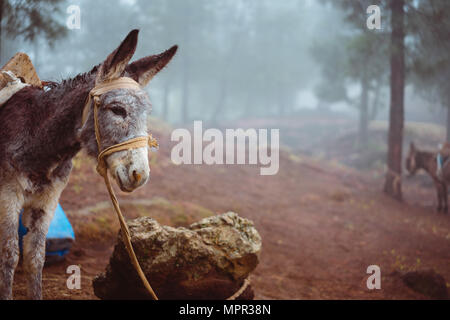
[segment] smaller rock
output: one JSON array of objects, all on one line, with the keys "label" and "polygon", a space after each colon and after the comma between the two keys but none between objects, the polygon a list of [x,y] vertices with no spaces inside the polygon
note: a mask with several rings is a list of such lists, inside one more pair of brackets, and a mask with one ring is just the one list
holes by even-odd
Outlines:
[{"label": "smaller rock", "polygon": [[416,271],[405,273],[402,277],[403,282],[410,288],[415,291],[433,299],[437,299],[441,300],[448,299],[448,293],[445,280],[442,276],[438,274],[433,270],[428,270],[424,271]]}]

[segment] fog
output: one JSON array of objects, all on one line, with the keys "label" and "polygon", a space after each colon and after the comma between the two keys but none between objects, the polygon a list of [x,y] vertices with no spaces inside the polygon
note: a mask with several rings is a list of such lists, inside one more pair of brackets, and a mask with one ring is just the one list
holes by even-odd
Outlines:
[{"label": "fog", "polygon": [[[450,223],[448,212],[448,188],[450,181],[450,0],[6,0],[0,0],[0,62],[2,66],[19,51],[29,55],[41,80],[57,82],[88,72],[105,60],[130,33],[123,46],[101,68],[95,84],[82,85],[77,81],[44,84],[43,89],[25,87],[10,75],[0,79],[4,87],[0,112],[0,244],[0,299],[13,297],[18,298],[39,298],[41,278],[45,299],[147,299],[132,269],[122,241],[130,236],[139,262],[160,299],[286,299],[449,299]],[[93,104],[83,103],[89,94],[102,95],[122,72],[137,35],[132,29],[140,29],[137,50],[131,61],[158,54],[178,44],[178,51],[147,60],[126,74],[146,86],[153,108],[147,123],[143,122],[148,105],[139,93],[113,91]],[[60,203],[73,227],[69,236],[43,239],[55,203]],[[17,212],[23,206],[23,260],[14,276],[19,254]],[[44,247],[59,263],[41,269]],[[113,210],[119,201],[125,217],[116,220]],[[16,64],[9,69],[23,80],[29,70],[15,70]],[[68,257],[60,262],[60,252]]]},{"label": "fog", "polygon": [[[340,59],[347,56],[348,38],[355,34],[355,25],[345,20],[346,11],[329,1],[285,0],[281,1],[263,0],[131,0],[95,1],[79,0],[75,1],[57,1],[48,18],[64,27],[63,34],[53,37],[37,31],[32,42],[20,35],[13,37],[6,35],[3,40],[1,60],[4,64],[16,51],[24,51],[30,55],[41,79],[57,81],[85,72],[103,61],[132,28],[140,28],[140,39],[134,59],[161,52],[175,44],[179,44],[179,50],[173,62],[153,80],[148,90],[153,104],[153,115],[177,126],[192,125],[194,120],[202,120],[210,125],[233,125],[242,119],[269,119],[316,114],[321,117],[344,117],[353,121],[353,129],[357,131],[361,89],[358,66],[351,77],[342,76],[348,73]],[[380,70],[373,93],[369,92],[369,102],[375,109],[370,120],[387,120],[389,103],[389,56],[382,52],[376,57],[367,57],[367,61],[377,60],[384,66],[375,68]],[[445,112],[436,101],[423,99],[410,84],[406,92],[406,120],[422,120],[444,124]],[[71,14],[68,9],[72,4],[80,7],[80,29],[68,29],[66,24]],[[373,41],[389,42],[388,16],[382,13],[382,38]],[[362,26],[368,16],[361,10]]]}]

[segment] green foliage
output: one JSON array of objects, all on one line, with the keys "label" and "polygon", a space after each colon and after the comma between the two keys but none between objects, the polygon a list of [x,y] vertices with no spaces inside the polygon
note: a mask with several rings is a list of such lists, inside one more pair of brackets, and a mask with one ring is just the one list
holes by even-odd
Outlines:
[{"label": "green foliage", "polygon": [[[433,102],[439,102],[446,107],[450,106],[450,57],[448,53],[450,49],[450,2],[446,0],[405,0],[406,34],[406,58],[408,79],[424,97]],[[340,7],[345,13],[347,22],[351,24],[356,29],[361,31],[360,40],[356,38],[350,48],[353,53],[352,61],[349,65],[358,73],[364,60],[371,64],[368,71],[376,71],[369,77],[377,79],[382,72],[387,72],[389,49],[390,16],[389,1],[385,0],[374,1],[370,0],[337,0],[331,1],[323,1]],[[382,32],[366,32],[365,27],[365,9],[372,4],[380,5],[382,14],[383,28]]]},{"label": "green foliage", "polygon": [[360,1],[341,0],[337,1],[322,1],[339,9],[343,17],[345,27],[338,30],[327,38],[323,38],[312,47],[311,53],[321,68],[322,81],[316,86],[316,94],[320,100],[327,103],[346,102],[360,106],[360,101],[356,102],[350,100],[347,91],[349,86],[353,84],[359,85],[375,95],[379,95],[379,88],[387,84],[387,77],[389,73],[389,36],[386,32],[387,16],[383,15],[384,24],[382,30],[368,30],[366,26],[366,9],[369,5],[378,4],[383,8],[384,4],[380,1]]},{"label": "green foliage", "polygon": [[311,49],[312,56],[319,63],[322,79],[315,87],[315,94],[322,102],[331,103],[349,100],[347,93],[349,62],[346,55],[343,37],[338,37],[336,41],[326,42],[316,42]]},{"label": "green foliage", "polygon": [[[304,36],[309,28],[302,11],[305,5],[303,0],[287,0],[276,2],[269,0],[236,0],[232,1],[184,0],[155,0],[151,1],[137,0],[131,5],[119,1],[116,6],[109,6],[100,1],[81,1],[81,8],[83,13],[82,28],[78,41],[91,42],[81,46],[87,51],[88,58],[80,56],[80,63],[93,65],[100,62],[89,57],[105,51],[105,43],[113,44],[126,34],[127,26],[141,29],[140,42],[136,57],[142,56],[161,51],[176,43],[180,48],[178,54],[165,71],[158,75],[150,87],[151,94],[155,101],[155,113],[158,113],[165,90],[169,91],[170,101],[177,108],[170,108],[171,120],[182,119],[180,108],[185,103],[189,109],[189,118],[205,119],[233,117],[245,114],[273,114],[283,111],[289,113],[295,103],[298,91],[309,84],[307,75],[313,72],[310,64],[304,62],[307,58],[307,40]],[[107,15],[109,20],[116,22],[108,27],[108,34],[96,29],[96,22],[105,18],[97,12]],[[106,40],[92,42],[93,38]],[[85,30],[89,30],[89,37],[84,34]]]},{"label": "green foliage", "polygon": [[64,25],[57,15],[61,13],[60,5],[62,0],[42,0],[38,1],[26,0],[4,0],[0,2],[1,12],[0,21],[6,36],[12,38],[20,37],[26,41],[34,41],[37,37],[42,36],[51,44],[56,40],[66,35],[67,31]]},{"label": "green foliage", "polygon": [[450,107],[450,58],[449,54],[450,50],[450,2],[443,0],[432,0],[426,1],[420,0],[416,7],[409,7],[410,17],[411,15],[409,26],[415,33],[415,37],[411,41],[412,48],[411,57],[411,71],[413,83],[417,89],[424,97],[433,102],[437,102],[446,108]]}]

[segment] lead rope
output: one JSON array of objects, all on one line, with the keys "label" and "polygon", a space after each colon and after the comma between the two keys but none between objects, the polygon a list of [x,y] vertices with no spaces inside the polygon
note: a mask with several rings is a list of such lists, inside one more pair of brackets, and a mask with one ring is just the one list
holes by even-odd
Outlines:
[{"label": "lead rope", "polygon": [[[118,217],[124,242],[131,261],[141,280],[144,286],[153,299],[154,300],[159,300],[146,277],[141,267],[137,258],[131,242],[130,232],[122,213],[120,207],[118,200],[114,192],[109,179],[108,169],[104,158],[109,155],[115,152],[149,146],[152,147],[157,147],[158,145],[157,141],[150,136],[146,137],[138,137],[110,147],[100,152],[98,156],[97,172],[103,177],[114,208]],[[94,107],[94,121],[95,133],[99,152],[101,149],[100,136],[99,131],[98,116],[99,96],[101,93],[95,90],[97,88],[94,88],[89,95],[89,99],[87,103],[87,108],[89,107],[91,97],[93,97]],[[111,90],[113,89],[104,86],[102,91]],[[110,87],[116,86],[121,84],[117,82]],[[86,108],[83,113],[83,118],[85,118]]]},{"label": "lead rope", "polygon": [[250,284],[250,279],[246,278],[248,279],[245,279],[243,284],[239,290],[234,294],[225,300],[235,300],[240,296],[242,295],[244,291],[245,291]]},{"label": "lead rope", "polygon": [[[133,89],[140,88],[139,84],[130,78],[119,78],[110,82],[104,83],[94,87],[89,94],[88,100],[83,111],[82,125],[86,122],[89,109],[92,98],[94,106],[93,110],[94,114],[94,122],[95,134],[99,152],[97,167],[97,172],[103,177],[114,208],[118,217],[126,248],[132,263],[140,278],[145,288],[154,300],[158,299],[139,263],[131,242],[131,238],[129,229],[126,223],[120,208],[119,202],[114,192],[109,179],[108,168],[104,158],[109,155],[116,152],[144,147],[158,147],[158,141],[151,136],[141,137],[134,138],[107,148],[100,152],[101,148],[98,117],[99,96],[113,89],[125,88],[129,88]],[[234,300],[240,296],[246,290],[250,283],[250,279],[245,279],[243,284],[238,291],[226,300]]]}]

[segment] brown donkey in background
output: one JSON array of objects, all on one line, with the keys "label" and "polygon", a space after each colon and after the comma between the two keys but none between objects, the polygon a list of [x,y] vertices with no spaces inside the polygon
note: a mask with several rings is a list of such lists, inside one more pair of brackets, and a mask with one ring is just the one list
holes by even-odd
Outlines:
[{"label": "brown donkey in background", "polygon": [[424,151],[420,151],[415,147],[414,143],[411,143],[409,152],[406,161],[406,167],[409,173],[413,176],[418,170],[422,169],[426,171],[432,178],[436,188],[438,201],[437,211],[440,212],[448,213],[448,202],[447,195],[448,187],[447,185],[450,181],[450,163],[444,158],[443,164],[440,172],[438,172],[438,160],[437,162],[438,153]]}]

